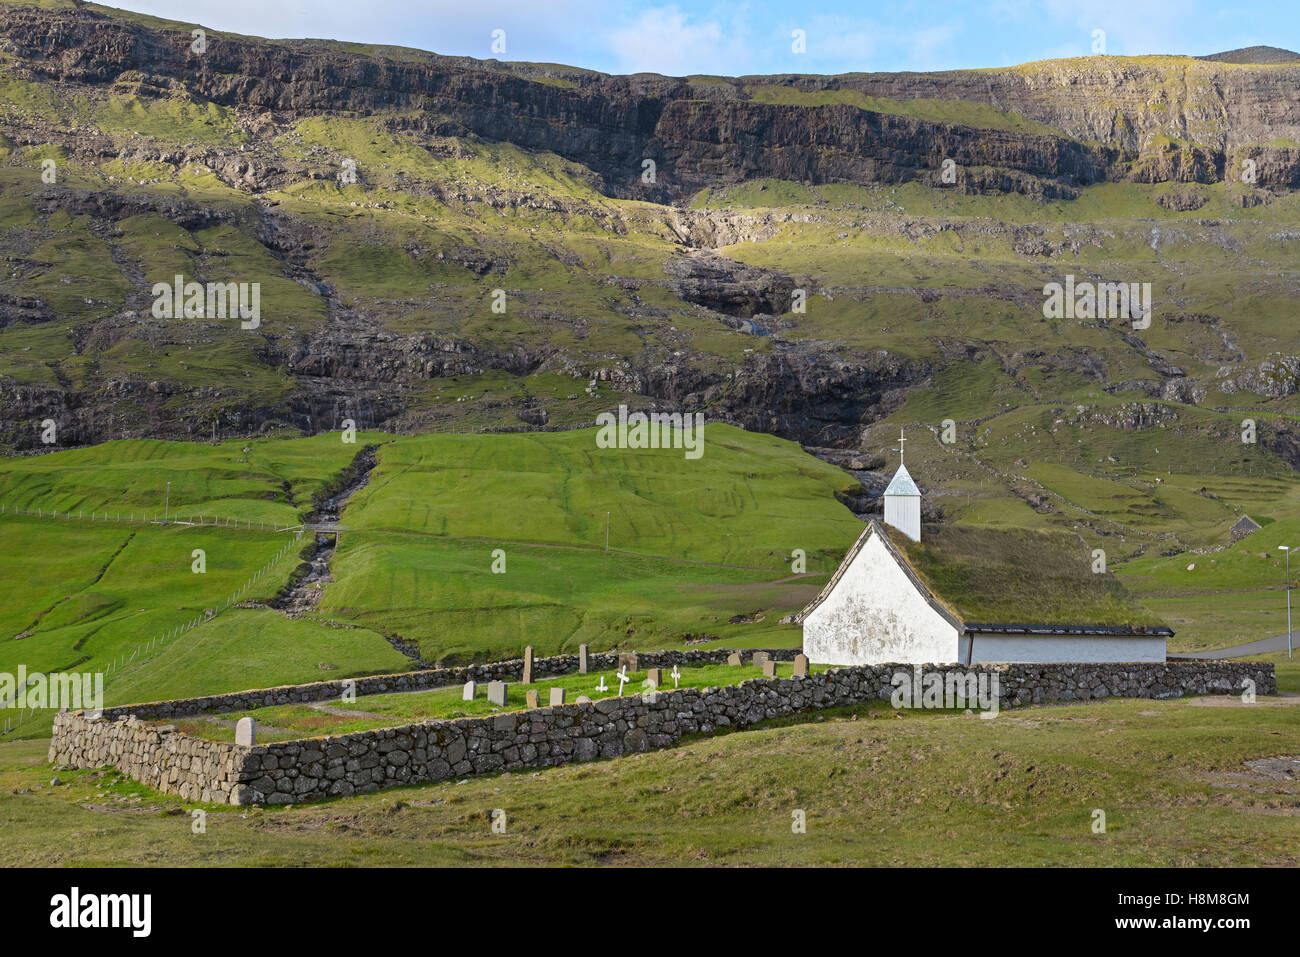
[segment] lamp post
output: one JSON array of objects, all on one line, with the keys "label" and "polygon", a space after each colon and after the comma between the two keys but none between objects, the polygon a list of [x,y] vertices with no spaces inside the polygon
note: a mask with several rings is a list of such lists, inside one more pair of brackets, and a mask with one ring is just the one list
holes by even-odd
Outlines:
[{"label": "lamp post", "polygon": [[1292,659],[1293,655],[1292,640],[1291,602],[1290,598],[1291,582],[1289,570],[1289,558],[1290,546],[1281,545],[1277,547],[1286,553],[1286,581],[1288,624],[1287,642],[1288,648],[1288,658]]},{"label": "lamp post", "polygon": [[166,482],[165,505],[164,524],[166,524],[168,520],[169,510],[169,505],[170,481]]}]

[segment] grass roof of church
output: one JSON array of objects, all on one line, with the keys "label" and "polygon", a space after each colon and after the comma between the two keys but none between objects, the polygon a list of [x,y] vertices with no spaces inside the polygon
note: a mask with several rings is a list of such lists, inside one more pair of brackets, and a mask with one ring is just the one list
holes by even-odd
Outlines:
[{"label": "grass roof of church", "polygon": [[1020,529],[992,529],[958,525],[924,526],[920,542],[913,542],[893,528],[886,528],[892,542],[938,601],[965,623],[997,624],[1082,625],[1140,628],[1164,625],[1160,618],[1138,603],[1111,573],[1093,574],[1091,550],[1074,534]]}]

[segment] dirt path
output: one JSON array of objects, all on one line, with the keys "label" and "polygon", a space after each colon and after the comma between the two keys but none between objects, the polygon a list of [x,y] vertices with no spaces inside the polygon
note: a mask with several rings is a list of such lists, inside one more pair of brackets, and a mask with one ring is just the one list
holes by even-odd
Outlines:
[{"label": "dirt path", "polygon": [[[308,702],[307,705],[315,710],[335,716],[351,718],[369,718],[388,720],[393,718],[393,716],[358,710],[340,708],[324,702]],[[432,689],[419,689],[423,690],[434,690]]]}]

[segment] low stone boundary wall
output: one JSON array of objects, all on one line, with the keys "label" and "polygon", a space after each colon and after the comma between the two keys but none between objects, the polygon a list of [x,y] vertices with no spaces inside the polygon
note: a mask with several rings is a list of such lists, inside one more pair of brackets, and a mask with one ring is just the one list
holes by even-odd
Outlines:
[{"label": "low stone boundary wall", "polygon": [[65,712],[55,715],[50,752],[50,761],[73,767],[90,768],[113,766],[125,775],[163,792],[178,794],[190,800],[220,803],[234,803],[241,776],[247,772],[249,749],[231,744],[209,741],[181,733],[174,728],[152,726],[132,717],[122,717],[115,720],[93,719],[81,711]]},{"label": "low stone boundary wall", "polygon": [[[104,717],[110,719],[133,715],[147,721],[172,719],[200,714],[250,710],[263,707],[339,699],[346,689],[353,688],[358,696],[397,692],[434,689],[459,685],[471,680],[481,683],[497,680],[521,680],[523,671],[523,658],[489,663],[259,689],[209,696],[129,705],[103,709]],[[771,660],[790,662],[801,650],[797,648],[767,649],[719,649],[702,650],[638,652],[638,668],[725,664],[729,655],[738,651],[747,664],[757,652],[767,653]],[[534,658],[534,678],[544,678],[576,673],[580,667],[578,654]],[[588,654],[588,670],[601,671],[618,668],[618,651]]]},{"label": "low stone boundary wall", "polygon": [[[450,720],[430,720],[401,727],[246,747],[200,741],[173,729],[148,727],[136,715],[92,718],[79,711],[56,715],[49,756],[52,763],[85,768],[109,765],[153,787],[190,799],[242,805],[260,803],[285,804],[470,774],[544,767],[670,746],[685,735],[750,724],[786,714],[890,698],[896,672],[914,673],[912,666],[889,664],[840,668],[799,678],[755,678],[730,686],[608,698],[593,702]],[[1252,681],[1256,695],[1277,693],[1273,664],[1199,660],[1158,664],[1010,664],[969,669],[958,665],[920,666],[921,675],[998,675],[1000,703],[1007,706],[1048,701],[1083,701],[1107,697],[1167,698],[1190,694],[1238,694]]]}]

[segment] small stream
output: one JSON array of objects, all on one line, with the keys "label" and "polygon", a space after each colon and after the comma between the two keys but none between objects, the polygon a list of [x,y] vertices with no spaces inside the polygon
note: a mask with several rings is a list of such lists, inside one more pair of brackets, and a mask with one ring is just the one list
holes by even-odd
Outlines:
[{"label": "small stream", "polygon": [[[319,603],[323,585],[332,581],[329,566],[337,546],[336,533],[316,532],[313,552],[307,560],[310,569],[305,576],[284,590],[270,602],[270,606],[292,617],[314,610]],[[377,460],[375,447],[367,447],[359,453],[349,468],[353,474],[352,479],[344,489],[323,501],[307,518],[308,525],[332,525],[338,522],[342,511],[349,498],[366,485]]]}]

